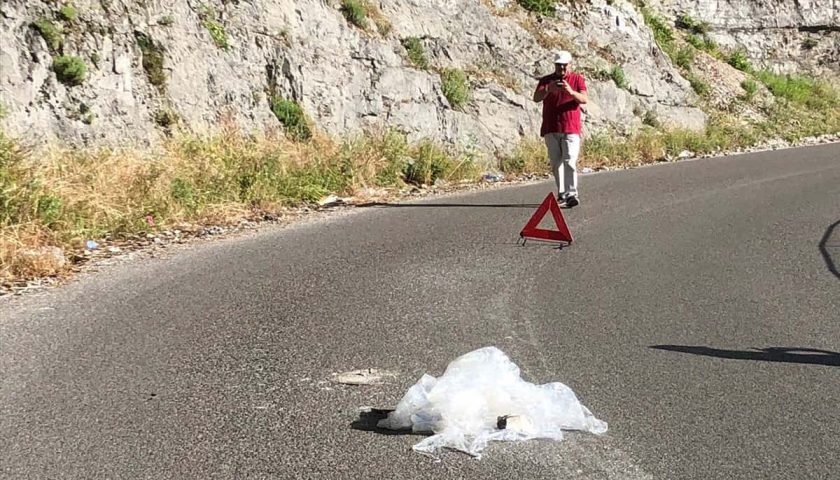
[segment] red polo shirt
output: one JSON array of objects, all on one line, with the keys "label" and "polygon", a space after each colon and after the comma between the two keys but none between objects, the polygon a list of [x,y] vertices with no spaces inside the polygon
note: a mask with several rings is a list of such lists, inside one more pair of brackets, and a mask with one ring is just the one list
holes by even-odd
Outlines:
[{"label": "red polo shirt", "polygon": [[[581,134],[582,129],[580,104],[562,88],[558,91],[548,94],[543,101],[543,115],[540,135],[544,136],[549,133]],[[577,92],[586,92],[586,85],[583,76],[574,72],[567,72],[565,78],[573,90]],[[538,91],[546,90],[549,83],[562,79],[559,75],[551,74],[540,79],[537,87]]]}]

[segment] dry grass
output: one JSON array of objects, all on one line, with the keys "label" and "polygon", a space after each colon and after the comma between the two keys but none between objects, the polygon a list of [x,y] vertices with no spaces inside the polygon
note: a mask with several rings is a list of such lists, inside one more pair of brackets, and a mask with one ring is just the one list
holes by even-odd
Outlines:
[{"label": "dry grass", "polygon": [[503,86],[518,93],[522,93],[523,89],[522,85],[515,77],[498,66],[482,65],[478,65],[465,69],[465,73],[472,79],[478,81],[483,81],[495,83]]},{"label": "dry grass", "polygon": [[393,29],[392,25],[386,16],[385,16],[374,2],[365,2],[364,5],[368,16],[370,17],[374,24],[378,33],[383,37],[387,37]]},{"label": "dry grass", "polygon": [[[431,141],[409,144],[404,135],[388,129],[335,141],[316,132],[312,138],[298,143],[275,131],[249,136],[225,123],[217,136],[177,136],[153,151],[94,149],[79,150],[61,149],[31,152],[0,132],[0,285],[37,277],[60,275],[71,267],[71,257],[83,249],[85,240],[126,237],[184,224],[229,224],[248,216],[274,212],[285,207],[315,202],[329,194],[352,195],[371,187],[379,189],[400,188],[408,184],[431,184],[438,180],[475,181],[480,174],[479,153],[474,150],[452,151]],[[609,134],[585,135],[580,167],[636,166],[678,156],[684,149],[701,155],[748,146],[769,138],[795,139],[840,131],[840,113],[835,96],[816,104],[780,96],[766,112],[766,120],[747,122],[720,113],[712,114],[704,131],[645,127],[627,138]],[[541,139],[527,139],[520,143],[511,154],[499,160],[499,167],[506,173],[547,173],[548,163]]]},{"label": "dry grass", "polygon": [[533,16],[528,16],[519,19],[520,26],[531,34],[539,45],[545,49],[550,50],[568,50],[574,52],[574,44],[569,38],[556,31],[548,31],[546,23]]},{"label": "dry grass", "polygon": [[524,139],[509,155],[501,158],[499,163],[500,167],[503,172],[516,174],[527,173],[545,174],[549,172],[549,165],[547,153],[545,145],[542,139]]},{"label": "dry grass", "polygon": [[516,2],[510,2],[505,6],[501,8],[497,7],[492,0],[481,0],[481,3],[494,15],[500,17],[507,17],[512,15],[518,11],[523,10]]},{"label": "dry grass", "polygon": [[646,127],[627,137],[618,137],[608,134],[597,134],[584,139],[580,165],[593,168],[608,167],[629,167],[647,164],[675,157],[685,150],[698,154],[704,154],[744,147],[756,143],[759,138],[754,128],[721,116],[712,118],[703,131],[667,127],[657,128]]},{"label": "dry grass", "polygon": [[278,135],[249,136],[230,128],[213,137],[182,137],[173,139],[154,152],[54,149],[33,155],[0,133],[0,252],[0,283],[7,284],[21,279],[58,274],[62,267],[53,252],[41,247],[61,247],[67,256],[82,249],[86,239],[126,237],[151,230],[150,218],[157,229],[185,223],[223,224],[235,222],[251,213],[274,211],[283,207],[315,202],[329,194],[349,195],[368,187],[400,187],[408,183],[432,183],[438,180],[477,179],[479,171],[472,154],[453,152],[429,141],[410,146],[403,135],[388,130],[335,142],[319,135],[307,142],[294,142]]},{"label": "dry grass", "polygon": [[31,224],[22,226],[6,227],[0,229],[0,284],[9,280],[51,276],[58,276],[65,272],[67,263],[62,249],[50,248],[57,243],[54,233],[41,226]]}]

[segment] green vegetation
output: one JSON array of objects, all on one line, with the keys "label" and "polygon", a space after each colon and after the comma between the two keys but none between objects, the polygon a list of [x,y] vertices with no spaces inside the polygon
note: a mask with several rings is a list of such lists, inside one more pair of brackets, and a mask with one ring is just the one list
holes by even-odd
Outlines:
[{"label": "green vegetation", "polygon": [[685,30],[697,35],[705,35],[709,29],[708,23],[704,22],[699,22],[687,14],[683,14],[678,17],[675,23],[678,28]]},{"label": "green vegetation", "polygon": [[[646,24],[652,31],[656,43],[669,57],[675,64],[685,70],[690,71],[694,61],[694,51],[686,46],[679,48],[674,31],[663,18],[657,15],[649,8],[641,3],[639,7]],[[684,36],[687,43],[697,49],[705,51],[714,56],[718,55],[717,46],[706,34],[708,30],[708,24],[698,22],[689,16],[683,15],[677,19],[676,26],[691,33]]]},{"label": "green vegetation", "polygon": [[673,31],[666,21],[657,15],[646,6],[642,6],[641,11],[646,25],[650,28],[653,33],[655,42],[665,52],[672,57],[675,49],[674,42],[674,35]]},{"label": "green vegetation", "polygon": [[541,141],[537,139],[525,139],[508,155],[501,156],[499,164],[500,168],[503,172],[515,174],[530,173],[547,173],[549,164],[545,144]]},{"label": "green vegetation", "polygon": [[289,138],[296,141],[302,141],[310,139],[313,136],[304,112],[300,105],[292,100],[284,99],[276,96],[271,98],[271,110],[284,127],[286,133]]},{"label": "green vegetation", "polygon": [[556,1],[550,0],[517,0],[517,3],[525,9],[529,11],[548,16],[553,16],[555,12],[555,7]]},{"label": "green vegetation", "polygon": [[429,63],[426,57],[422,42],[418,37],[409,37],[402,40],[402,46],[406,49],[408,58],[412,65],[420,69],[425,70],[429,68]]},{"label": "green vegetation", "polygon": [[173,16],[169,15],[162,17],[158,20],[158,24],[162,26],[170,26],[174,24],[175,20]]},{"label": "green vegetation", "polygon": [[[155,153],[97,149],[65,149],[47,153],[31,151],[0,132],[0,284],[62,272],[61,268],[32,252],[41,247],[61,246],[69,258],[83,247],[84,239],[133,236],[157,228],[170,228],[181,223],[208,224],[235,223],[247,216],[276,212],[282,207],[314,203],[329,194],[353,195],[373,187],[400,189],[407,185],[430,184],[438,180],[461,181],[478,180],[481,170],[473,150],[455,149],[427,140],[411,145],[403,133],[388,131],[335,139],[316,134],[299,103],[272,94],[268,103],[286,133],[247,134],[224,128],[220,134],[197,137],[174,128],[180,122],[176,112],[164,106],[152,117],[170,136]],[[665,126],[653,110],[634,109],[645,127],[626,137],[606,131],[590,135],[583,143],[580,167],[631,166],[677,157],[684,149],[700,155],[744,147],[769,138],[793,139],[840,131],[840,95],[832,85],[805,77],[755,71],[741,51],[724,58],[748,74],[741,86],[748,102],[764,83],[776,100],[753,105],[751,109],[761,109],[762,119],[737,119],[707,107],[708,119],[705,129],[694,131]],[[704,29],[683,18],[678,24],[690,34],[671,30],[665,22],[647,12],[646,17],[660,46],[683,71],[695,92],[708,97],[711,87],[691,71],[697,52],[681,44],[674,34],[684,35],[693,48],[717,52],[717,46],[706,37]],[[546,147],[537,139],[527,139],[497,161],[502,173],[547,173]],[[470,98],[470,79],[461,69],[440,70],[443,93],[454,108],[464,109]],[[165,85],[163,49],[148,37],[138,36],[145,71],[153,85]],[[85,81],[86,67],[79,57],[58,56],[52,66],[60,80],[71,85]],[[421,69],[431,68],[419,38],[402,39],[409,62]],[[60,30],[47,20],[41,27],[32,24],[55,52],[61,48]],[[626,89],[627,80],[620,64],[593,73],[593,78],[609,79]],[[74,118],[89,124],[96,120],[92,110],[81,103]],[[206,9],[201,24],[218,21],[214,12]],[[264,105],[260,92],[254,92],[254,104]],[[365,10],[365,18],[375,19],[370,10]],[[7,113],[0,103],[0,119]],[[153,217],[155,227],[145,220]]]},{"label": "green vegetation", "polygon": [[215,10],[210,7],[203,7],[199,15],[202,21],[203,27],[207,30],[216,46],[224,50],[228,50],[230,47],[228,38],[224,26],[219,22]]},{"label": "green vegetation", "polygon": [[704,38],[693,34],[690,34],[685,37],[686,42],[694,47],[699,50],[704,50],[705,44]]},{"label": "green vegetation", "polygon": [[155,113],[154,118],[155,123],[164,128],[169,129],[177,124],[180,120],[178,114],[173,110],[169,108],[163,108]]},{"label": "green vegetation", "polygon": [[292,43],[292,36],[288,28],[286,27],[285,27],[279,31],[278,35],[286,45],[290,47]]},{"label": "green vegetation", "polygon": [[747,73],[753,73],[754,69],[747,56],[746,52],[743,50],[737,50],[729,54],[727,59],[727,63],[733,67],[739,70],[743,71]]},{"label": "green vegetation", "polygon": [[657,128],[661,126],[661,123],[658,118],[655,111],[651,110],[646,111],[642,120],[643,124],[647,125],[651,127]]},{"label": "green vegetation", "polygon": [[223,26],[219,23],[213,20],[204,20],[204,26],[208,31],[212,39],[216,46],[224,50],[228,50],[230,46],[228,40],[226,32]]},{"label": "green vegetation", "polygon": [[41,18],[32,23],[32,27],[38,31],[47,44],[48,47],[54,52],[60,50],[63,40],[63,35],[59,27],[58,27],[50,20],[45,18]]},{"label": "green vegetation", "polygon": [[87,73],[87,69],[84,62],[80,57],[68,55],[62,55],[54,58],[52,68],[56,75],[59,81],[69,86],[75,86],[80,85],[85,81]]},{"label": "green vegetation", "polygon": [[16,142],[0,134],[0,256],[0,284],[57,272],[54,265],[33,262],[32,250],[41,246],[59,246],[69,253],[82,250],[86,239],[98,239],[106,235],[122,238],[151,230],[145,217],[151,217],[157,227],[166,228],[186,222],[205,224],[236,223],[246,212],[276,212],[281,206],[314,203],[330,193],[345,195],[372,186],[400,188],[408,184],[433,183],[437,180],[477,180],[479,172],[470,154],[452,151],[430,141],[410,145],[402,133],[387,131],[380,134],[348,138],[339,142],[319,140],[299,144],[280,139],[233,133],[210,137],[181,136],[167,141],[160,152],[146,155],[119,150],[65,150],[33,161],[29,153]]},{"label": "green vegetation", "polygon": [[740,83],[745,92],[744,96],[744,100],[749,102],[753,99],[758,89],[758,85],[756,81],[752,79],[746,79]]},{"label": "green vegetation", "polygon": [[445,96],[453,108],[460,109],[464,107],[469,100],[470,96],[470,89],[469,82],[464,72],[458,69],[444,69],[441,74],[442,84],[442,89]]},{"label": "green vegetation", "polygon": [[828,83],[797,75],[781,75],[766,71],[762,71],[756,74],[758,79],[766,86],[775,97],[812,109],[834,111],[840,108],[840,95],[837,90]]},{"label": "green vegetation", "polygon": [[341,7],[341,11],[347,20],[347,21],[361,29],[367,29],[367,11],[364,4],[358,0],[342,0]]},{"label": "green vegetation", "polygon": [[58,10],[58,17],[64,21],[71,22],[75,21],[78,15],[76,8],[72,4],[67,4],[63,6]]},{"label": "green vegetation", "polygon": [[686,70],[691,70],[693,63],[695,59],[695,54],[693,49],[688,46],[684,46],[677,51],[674,57],[674,63],[680,67]]},{"label": "green vegetation", "polygon": [[[158,152],[146,154],[121,150],[63,150],[51,155],[33,154],[0,133],[0,283],[59,273],[62,268],[31,252],[40,247],[59,246],[69,253],[83,249],[83,239],[134,235],[151,229],[145,218],[150,215],[160,229],[184,222],[203,224],[234,223],[249,213],[271,212],[282,206],[314,202],[328,194],[351,194],[370,186],[399,188],[408,184],[433,183],[437,180],[476,180],[480,171],[471,152],[451,150],[428,140],[411,146],[403,134],[393,131],[335,140],[312,136],[301,109],[294,102],[274,98],[271,106],[290,134],[288,139],[243,134],[233,131],[205,138],[179,134],[168,140]],[[637,110],[647,127],[627,137],[605,132],[592,135],[584,142],[580,167],[631,166],[674,158],[685,149],[700,155],[749,146],[761,140],[780,137],[788,140],[840,131],[839,94],[829,85],[805,78],[760,72],[759,77],[777,97],[777,105],[766,110],[765,121],[742,121],[720,113],[711,112],[705,129],[697,131],[664,127],[653,112]],[[547,165],[544,144],[530,138],[498,161],[503,173],[546,173]],[[164,109],[155,119],[167,128],[177,123],[177,115]],[[297,142],[297,132],[306,131],[307,142]],[[746,81],[744,91],[753,90]]]},{"label": "green vegetation", "polygon": [[619,65],[614,65],[609,72],[609,77],[619,88],[626,89],[629,87],[623,68]]},{"label": "green vegetation", "polygon": [[[659,161],[667,157],[675,157],[685,150],[700,154],[742,147],[755,143],[758,139],[753,129],[733,122],[723,117],[712,116],[704,130],[698,131],[683,129],[672,129],[660,127],[641,130],[633,135],[617,138],[613,135],[605,133],[594,135],[583,144],[582,163],[596,168],[603,165],[618,166],[631,166]],[[647,115],[648,125],[653,118]]]},{"label": "green vegetation", "polygon": [[690,73],[686,76],[686,78],[695,92],[702,97],[706,97],[710,93],[711,89],[708,83],[698,76],[694,74]]},{"label": "green vegetation", "polygon": [[701,37],[693,34],[687,34],[685,40],[691,45],[699,50],[705,51],[715,58],[720,58],[721,54],[717,44],[707,36],[705,35]]},{"label": "green vegetation", "polygon": [[438,179],[450,178],[460,172],[471,176],[477,173],[468,156],[457,161],[440,146],[430,141],[423,141],[414,148],[414,153],[404,164],[402,169],[403,179],[406,183],[419,184],[432,184]]},{"label": "green vegetation", "polygon": [[166,75],[163,68],[164,64],[165,56],[163,48],[152,40],[149,36],[139,33],[135,35],[142,54],[142,65],[150,83],[163,91],[166,86]]},{"label": "green vegetation", "polygon": [[392,26],[389,20],[381,13],[376,4],[366,0],[342,0],[340,10],[348,22],[363,30],[368,30],[369,26],[368,19],[372,20],[377,32],[385,38],[392,30]]},{"label": "green vegetation", "polygon": [[585,69],[584,70],[592,79],[602,81],[606,81],[611,80],[610,72],[611,71],[603,68],[599,68]]}]

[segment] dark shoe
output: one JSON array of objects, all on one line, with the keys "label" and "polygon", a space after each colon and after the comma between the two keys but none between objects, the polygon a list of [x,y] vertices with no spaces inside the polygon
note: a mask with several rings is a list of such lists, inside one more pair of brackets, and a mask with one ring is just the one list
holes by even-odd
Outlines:
[{"label": "dark shoe", "polygon": [[574,207],[578,205],[579,205],[579,201],[576,196],[568,196],[570,197],[566,197],[565,202],[566,206],[569,207]]},{"label": "dark shoe", "polygon": [[566,200],[565,194],[557,194],[556,199],[558,204],[563,204]]}]

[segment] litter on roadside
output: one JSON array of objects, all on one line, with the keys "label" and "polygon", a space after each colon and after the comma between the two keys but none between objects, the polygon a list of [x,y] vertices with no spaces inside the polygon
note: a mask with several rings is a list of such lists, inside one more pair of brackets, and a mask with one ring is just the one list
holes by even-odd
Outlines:
[{"label": "litter on roadside", "polygon": [[413,447],[415,451],[432,454],[443,448],[459,450],[479,458],[489,441],[520,441],[539,438],[562,440],[565,431],[573,430],[601,434],[607,432],[607,423],[596,418],[578,399],[570,387],[558,382],[537,385],[524,381],[520,376],[520,369],[497,347],[486,347],[466,354],[451,362],[442,376],[436,378],[426,373],[408,390],[393,412],[378,422],[377,427],[393,430],[410,430],[415,433],[433,433]]}]

